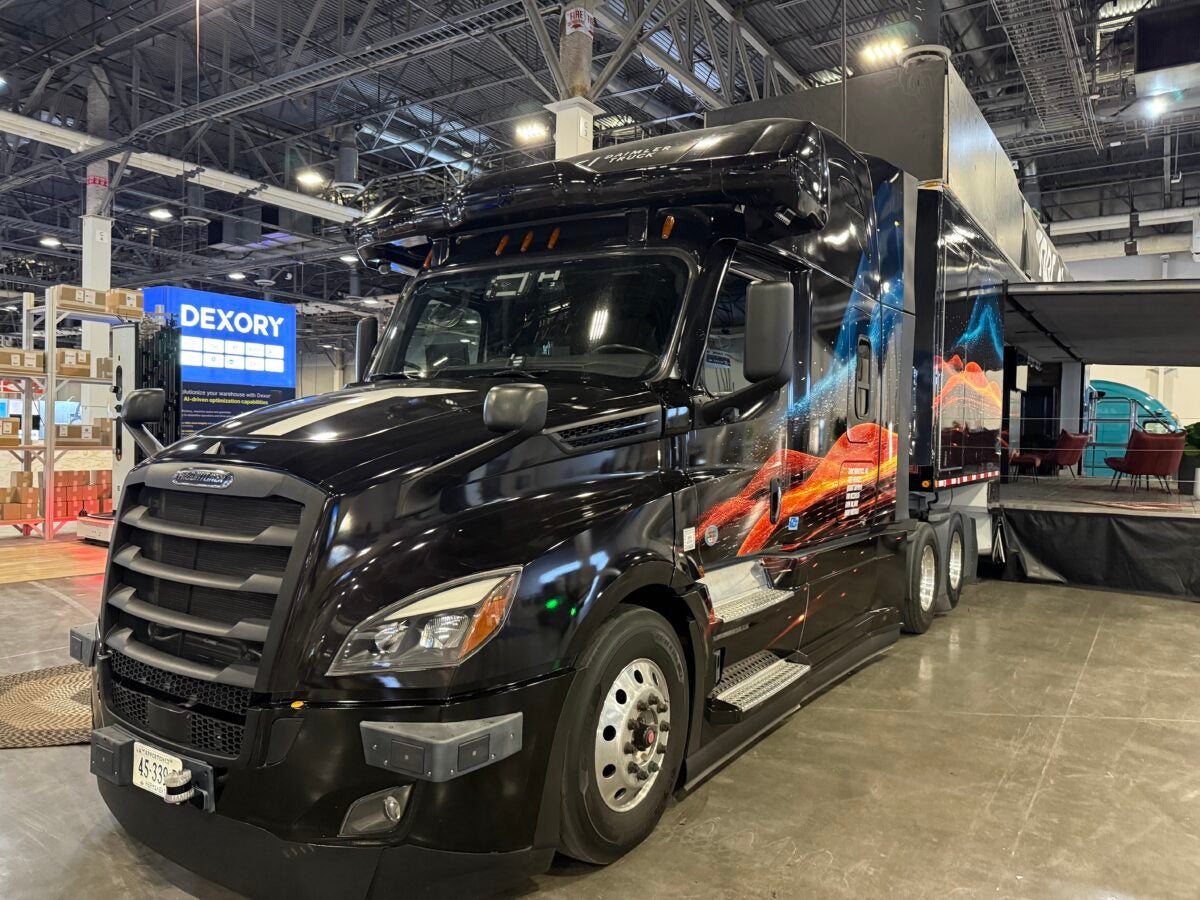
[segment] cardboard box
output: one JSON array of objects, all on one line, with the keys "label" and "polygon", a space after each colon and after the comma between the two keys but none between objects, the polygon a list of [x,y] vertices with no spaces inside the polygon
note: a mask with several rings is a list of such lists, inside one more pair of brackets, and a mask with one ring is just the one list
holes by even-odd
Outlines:
[{"label": "cardboard box", "polygon": [[56,353],[55,361],[57,374],[66,377],[91,377],[92,371],[92,359],[90,351],[79,349],[58,349]]},{"label": "cardboard box", "polygon": [[100,315],[107,314],[105,291],[68,285],[57,285],[50,288],[52,301],[60,311],[73,312],[82,312]]},{"label": "cardboard box", "polygon": [[19,446],[21,443],[21,420],[17,417],[0,418],[0,446]]},{"label": "cardboard box", "polygon": [[14,374],[41,374],[45,372],[45,355],[43,351],[39,351],[21,348],[0,348],[0,372]]},{"label": "cardboard box", "polygon": [[141,309],[144,305],[142,291],[137,289],[121,288],[114,288],[107,291],[105,297],[105,305],[110,308],[128,307]]},{"label": "cardboard box", "polygon": [[34,473],[31,471],[15,471],[10,473],[10,486],[15,488],[24,487],[32,488],[34,485]]},{"label": "cardboard box", "polygon": [[7,521],[16,521],[23,518],[23,507],[19,504],[5,503],[0,506],[0,519]]},{"label": "cardboard box", "polygon": [[114,370],[113,367],[113,361],[111,357],[99,357],[95,359],[95,366],[94,377],[112,379]]},{"label": "cardboard box", "polygon": [[113,509],[112,501],[111,497],[101,498],[100,506],[101,506],[100,512],[104,513],[112,513]]}]

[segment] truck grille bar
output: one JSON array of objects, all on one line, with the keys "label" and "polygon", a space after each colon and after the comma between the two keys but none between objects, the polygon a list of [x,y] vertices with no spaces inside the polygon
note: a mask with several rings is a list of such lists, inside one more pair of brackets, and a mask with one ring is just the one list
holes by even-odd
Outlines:
[{"label": "truck grille bar", "polygon": [[284,619],[323,498],[317,489],[279,473],[231,467],[233,485],[228,491],[173,483],[172,475],[184,466],[159,463],[133,475],[124,490],[112,542],[100,628],[108,655],[108,677],[104,700],[115,716],[134,727],[166,741],[218,756],[237,757],[242,750],[251,708],[263,696],[275,632]]}]

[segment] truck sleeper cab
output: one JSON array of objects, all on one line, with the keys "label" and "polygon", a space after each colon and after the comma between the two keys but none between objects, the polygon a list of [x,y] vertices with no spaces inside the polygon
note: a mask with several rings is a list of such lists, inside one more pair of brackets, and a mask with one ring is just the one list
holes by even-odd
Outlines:
[{"label": "truck sleeper cab", "polygon": [[908,510],[914,307],[910,261],[916,185],[808,123],[780,118],[700,130],[480,178],[443,206],[384,203],[355,228],[363,260],[418,272],[389,320],[362,381],[344,390],[243,414],[165,449],[133,472],[119,504],[98,629],[73,641],[97,674],[92,764],[104,800],[129,833],[183,865],[254,896],[386,896],[402,886],[461,896],[486,893],[501,875],[541,871],[557,851],[594,864],[616,860],[651,832],[672,792],[695,785],[811,695],[884,650],[903,628],[923,632],[946,602],[944,542]]}]

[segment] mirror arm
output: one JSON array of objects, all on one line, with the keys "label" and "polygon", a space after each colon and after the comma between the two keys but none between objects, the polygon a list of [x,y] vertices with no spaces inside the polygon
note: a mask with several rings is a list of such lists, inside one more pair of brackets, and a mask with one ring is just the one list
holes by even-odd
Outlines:
[{"label": "mirror arm", "polygon": [[750,384],[740,390],[704,402],[699,409],[700,417],[704,424],[711,424],[717,421],[730,409],[753,405],[786,385],[789,379],[788,371],[782,370],[775,376]]},{"label": "mirror arm", "polygon": [[130,425],[118,417],[119,421],[128,429],[135,443],[148,457],[156,454],[163,449],[162,443],[148,430],[144,424]]}]

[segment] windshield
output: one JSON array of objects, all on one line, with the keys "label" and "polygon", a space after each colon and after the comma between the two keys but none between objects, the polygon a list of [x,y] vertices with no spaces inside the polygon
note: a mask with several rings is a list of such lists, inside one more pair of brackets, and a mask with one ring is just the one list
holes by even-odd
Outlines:
[{"label": "windshield", "polygon": [[439,374],[505,374],[518,371],[541,374],[557,371],[580,371],[629,378],[643,377],[656,370],[668,346],[690,274],[684,260],[664,253],[573,259],[526,261],[501,267],[431,276],[417,282],[406,302],[398,307],[382,340],[372,368],[372,376],[400,374],[431,378]]}]

